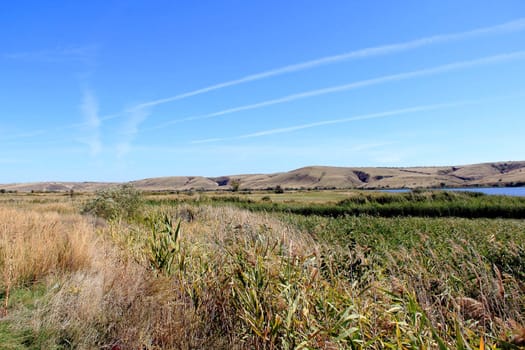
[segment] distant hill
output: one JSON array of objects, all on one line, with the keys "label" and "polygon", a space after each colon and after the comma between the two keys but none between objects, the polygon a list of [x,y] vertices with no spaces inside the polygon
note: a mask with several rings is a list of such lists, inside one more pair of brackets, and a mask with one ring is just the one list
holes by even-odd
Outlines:
[{"label": "distant hill", "polygon": [[[279,186],[286,189],[338,188],[359,188],[363,189],[382,188],[412,188],[498,186],[525,186],[525,161],[487,163],[457,166],[395,168],[391,167],[346,167],[312,166],[281,173],[236,175],[216,177],[188,176],[160,177],[133,181],[129,182],[139,189],[152,191],[173,190],[228,190],[232,188],[232,184],[237,183],[240,189],[269,189]],[[12,184],[0,185],[0,190],[26,192],[34,191],[43,192],[64,192],[68,191],[89,192],[99,189],[116,185],[116,183],[78,182],[43,182],[39,183]]]},{"label": "distant hill", "polygon": [[38,182],[34,183],[20,183],[0,185],[0,190],[23,192],[68,192],[72,190],[80,192],[93,192],[100,189],[108,187],[116,186],[120,183],[90,182]]}]

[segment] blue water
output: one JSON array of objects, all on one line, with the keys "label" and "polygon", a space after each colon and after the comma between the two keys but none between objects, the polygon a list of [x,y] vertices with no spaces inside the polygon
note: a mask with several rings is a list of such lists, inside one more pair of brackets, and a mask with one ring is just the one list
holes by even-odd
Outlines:
[{"label": "blue water", "polygon": [[[456,191],[461,191],[476,192],[483,193],[489,195],[495,195],[518,196],[525,196],[525,187],[493,187],[483,188],[447,188],[439,189],[437,190]],[[406,192],[410,192],[410,189],[390,189],[388,190],[381,190],[381,192],[399,193]]]}]

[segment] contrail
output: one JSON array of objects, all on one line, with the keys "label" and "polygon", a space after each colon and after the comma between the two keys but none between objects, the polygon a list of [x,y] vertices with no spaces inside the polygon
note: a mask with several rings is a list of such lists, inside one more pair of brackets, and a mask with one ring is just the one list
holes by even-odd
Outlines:
[{"label": "contrail", "polygon": [[192,141],[193,144],[208,143],[242,139],[253,138],[277,134],[293,132],[294,131],[328,125],[338,124],[361,120],[374,119],[398,115],[434,110],[455,107],[467,104],[476,103],[472,101],[461,101],[459,102],[425,105],[405,108],[382,112],[361,115],[345,118],[335,119],[303,124],[288,127],[271,129],[256,132],[232,137],[222,138],[215,138]]},{"label": "contrail", "polygon": [[84,92],[83,100],[80,108],[85,119],[87,135],[80,140],[89,146],[92,157],[98,155],[102,150],[102,143],[100,135],[101,121],[98,112],[98,102],[95,96],[91,90],[87,89]]},{"label": "contrail", "polygon": [[365,58],[405,51],[434,44],[465,40],[468,39],[488,35],[494,35],[520,31],[525,29],[525,18],[521,18],[516,20],[493,26],[485,27],[463,32],[447,34],[436,35],[405,42],[361,49],[345,53],[294,64],[258,73],[245,76],[238,79],[228,81],[169,97],[155,100],[136,105],[132,108],[138,109],[147,107],[151,107],[170,102],[184,99],[216,90],[277,76],[310,69],[321,66],[338,63],[354,59]]},{"label": "contrail", "polygon": [[221,138],[213,138],[193,141],[192,144],[198,144],[218,142],[244,139],[260,137],[277,134],[288,133],[299,130],[312,128],[329,125],[346,123],[355,121],[382,118],[392,116],[414,113],[435,110],[451,108],[468,105],[478,104],[488,102],[521,96],[525,95],[521,93],[519,94],[501,96],[485,99],[465,100],[453,102],[434,104],[415,106],[381,112],[365,114],[344,118],[334,119],[296,125],[287,127],[270,129],[236,136]]},{"label": "contrail", "polygon": [[[354,59],[364,58],[383,55],[405,51],[435,44],[464,40],[489,35],[495,35],[507,33],[518,32],[525,29],[525,18],[518,18],[518,19],[497,25],[479,28],[473,30],[449,34],[444,34],[436,35],[405,42],[361,49],[337,55],[329,56],[304,62],[289,65],[278,68],[249,75],[239,78],[169,97],[145,102],[119,112],[113,114],[100,117],[100,122],[122,117],[134,110],[155,106],[225,88],[281,75],[310,69],[321,66],[338,63]],[[85,122],[82,122],[63,126],[52,130],[61,130],[87,126]],[[39,130],[35,132],[44,133],[51,132],[48,130]],[[16,138],[22,138],[27,137],[24,133]],[[10,58],[5,54],[1,54],[6,58]],[[175,123],[179,121],[174,121],[168,124]]]},{"label": "contrail", "polygon": [[377,85],[395,81],[405,80],[442,73],[484,65],[498,63],[525,58],[525,51],[515,52],[480,58],[473,60],[456,62],[431,68],[384,76],[376,78],[359,81],[347,84],[320,89],[294,94],[279,98],[252,104],[235,107],[203,115],[192,116],[167,122],[146,130],[153,130],[162,128],[180,122],[196,120],[207,119],[229,114],[266,107],[269,106],[293,101],[328,94],[356,89],[368,86]]}]

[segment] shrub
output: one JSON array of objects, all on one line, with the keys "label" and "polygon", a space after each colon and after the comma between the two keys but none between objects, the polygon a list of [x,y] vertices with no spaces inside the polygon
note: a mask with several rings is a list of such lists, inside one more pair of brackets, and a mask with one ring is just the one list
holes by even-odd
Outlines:
[{"label": "shrub", "polygon": [[151,268],[158,273],[168,275],[168,276],[172,274],[172,266],[175,262],[179,268],[182,269],[184,264],[184,259],[181,253],[181,249],[179,241],[180,229],[180,220],[176,227],[175,227],[171,219],[168,215],[165,215],[162,222],[153,222],[151,230],[152,234],[149,239],[149,251],[148,258]]},{"label": "shrub", "polygon": [[107,219],[114,219],[120,217],[130,219],[138,215],[143,204],[143,197],[141,192],[129,184],[125,184],[118,187],[100,190],[96,192],[95,197],[84,204],[82,212],[92,214]]},{"label": "shrub", "polygon": [[238,192],[240,187],[240,180],[231,180],[229,184],[230,184],[232,193],[233,192]]}]

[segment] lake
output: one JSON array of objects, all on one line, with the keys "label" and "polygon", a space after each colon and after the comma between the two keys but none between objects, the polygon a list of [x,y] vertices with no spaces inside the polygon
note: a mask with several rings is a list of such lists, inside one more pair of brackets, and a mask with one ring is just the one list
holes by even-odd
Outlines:
[{"label": "lake", "polygon": [[[457,191],[461,191],[476,192],[483,193],[489,195],[495,195],[518,196],[525,196],[525,187],[481,187],[479,188],[450,188],[434,189],[436,190]],[[386,190],[379,190],[382,192],[398,193],[403,192],[410,192],[410,189],[388,189],[390,190],[384,189]]]}]

